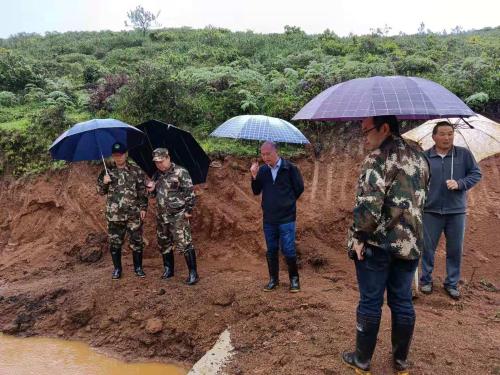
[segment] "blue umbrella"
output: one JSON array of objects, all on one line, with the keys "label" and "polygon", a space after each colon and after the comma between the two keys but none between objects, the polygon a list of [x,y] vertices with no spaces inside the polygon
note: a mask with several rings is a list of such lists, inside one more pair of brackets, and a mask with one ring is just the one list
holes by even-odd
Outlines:
[{"label": "blue umbrella", "polygon": [[143,142],[144,134],[138,129],[118,120],[112,119],[94,119],[88,121],[82,122],[75,125],[59,136],[52,144],[49,149],[53,159],[69,161],[98,160],[110,156],[112,145],[117,142],[124,144],[128,148],[132,148],[139,145]]},{"label": "blue umbrella", "polygon": [[292,120],[342,121],[357,120],[372,116],[395,115],[399,120],[412,119],[426,119],[457,117],[467,117],[475,115],[473,111],[455,95],[442,86],[432,81],[417,77],[389,76],[384,77],[376,76],[377,77],[353,79],[333,86],[323,91],[309,102],[294,116]]},{"label": "blue umbrella", "polygon": [[306,144],[310,143],[306,138],[295,126],[284,120],[272,117],[260,115],[241,115],[229,119],[212,132],[210,135],[216,137],[252,140],[280,142],[302,144]]}]

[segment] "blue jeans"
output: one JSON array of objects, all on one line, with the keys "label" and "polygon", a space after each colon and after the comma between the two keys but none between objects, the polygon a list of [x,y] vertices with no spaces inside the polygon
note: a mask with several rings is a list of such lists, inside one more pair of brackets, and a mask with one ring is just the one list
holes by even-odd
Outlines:
[{"label": "blue jeans", "polygon": [[266,242],[268,255],[277,255],[279,247],[285,257],[296,257],[295,242],[296,223],[295,221],[284,224],[272,224],[264,223],[263,226],[264,234]]},{"label": "blue jeans", "polygon": [[422,258],[422,274],[420,280],[422,285],[428,284],[432,282],[432,274],[434,266],[434,260],[436,248],[438,244],[440,236],[444,232],[446,240],[446,271],[447,275],[443,286],[456,288],[460,279],[462,253],[465,225],[465,214],[445,214],[445,215],[430,213],[424,213],[424,250]]},{"label": "blue jeans", "polygon": [[356,260],[355,264],[360,296],[360,300],[358,306],[358,313],[371,318],[380,319],[382,312],[382,307],[384,300],[384,293],[387,288],[387,303],[391,310],[392,318],[393,322],[398,322],[405,324],[415,321],[415,313],[412,300],[412,283],[415,271],[418,265],[418,259],[412,260],[405,260],[396,258],[385,250],[377,247],[369,246],[374,251],[371,256],[365,257],[363,261]]}]

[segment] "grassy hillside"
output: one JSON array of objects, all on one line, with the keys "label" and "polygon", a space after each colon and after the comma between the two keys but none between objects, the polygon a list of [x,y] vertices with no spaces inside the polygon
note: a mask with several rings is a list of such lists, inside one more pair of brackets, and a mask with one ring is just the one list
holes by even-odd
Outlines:
[{"label": "grassy hillside", "polygon": [[[7,39],[0,39],[0,147],[1,170],[19,172],[17,162],[9,156],[11,142],[6,141],[5,137],[20,137],[18,147],[24,148],[24,142],[41,143],[36,150],[45,160],[47,146],[56,134],[75,122],[96,117],[114,117],[135,125],[152,117],[191,130],[202,139],[219,124],[233,116],[245,113],[257,113],[289,119],[312,97],[329,86],[352,78],[396,74],[426,77],[440,83],[468,102],[476,111],[497,110],[500,97],[500,28],[446,35],[432,34],[404,35],[389,37],[379,31],[371,35],[340,38],[328,30],[318,35],[308,35],[296,27],[286,27],[283,34],[258,34],[251,32],[236,32],[215,28],[196,30],[187,28],[155,30],[144,37],[138,32],[80,32],[36,34],[19,34]],[[228,148],[225,144],[205,140],[208,149]],[[26,132],[39,134],[35,138]],[[305,124],[298,125],[307,131]]]}]

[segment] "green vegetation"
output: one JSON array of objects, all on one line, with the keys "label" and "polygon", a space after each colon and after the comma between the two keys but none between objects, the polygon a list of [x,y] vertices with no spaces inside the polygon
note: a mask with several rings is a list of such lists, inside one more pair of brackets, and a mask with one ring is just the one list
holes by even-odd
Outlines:
[{"label": "green vegetation", "polygon": [[[49,165],[47,147],[57,134],[73,123],[96,117],[113,117],[135,125],[151,117],[193,131],[209,152],[253,155],[253,146],[243,143],[206,139],[209,132],[229,118],[241,114],[262,114],[289,119],[311,98],[329,86],[352,78],[379,75],[409,75],[425,77],[442,84],[479,111],[497,112],[500,101],[500,27],[464,33],[459,27],[448,35],[422,31],[415,35],[385,36],[390,28],[374,29],[372,35],[340,37],[328,30],[318,35],[307,35],[299,27],[287,26],[282,34],[259,34],[251,32],[233,32],[213,27],[197,30],[186,28],[149,31],[134,24],[139,29],[127,32],[88,32],[48,33],[44,36],[22,33],[0,41],[0,170],[20,174],[41,170]],[[321,139],[320,129],[299,124],[312,139]]]}]

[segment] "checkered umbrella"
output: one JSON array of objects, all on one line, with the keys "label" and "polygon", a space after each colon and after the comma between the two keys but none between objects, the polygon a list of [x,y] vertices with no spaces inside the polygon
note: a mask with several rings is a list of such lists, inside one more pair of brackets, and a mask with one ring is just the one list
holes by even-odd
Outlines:
[{"label": "checkered umbrella", "polygon": [[432,81],[416,77],[391,76],[377,77],[353,79],[333,86],[323,91],[309,102],[294,116],[292,120],[342,121],[359,120],[367,117],[387,115],[395,115],[399,120],[412,119],[428,119],[452,117],[466,117],[475,115],[473,111],[455,95],[442,86]]},{"label": "checkered umbrella", "polygon": [[241,115],[229,119],[212,132],[210,135],[216,137],[240,139],[279,142],[301,144],[308,144],[309,142],[305,137],[295,126],[284,120],[272,117],[260,115]]}]

